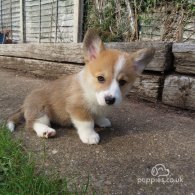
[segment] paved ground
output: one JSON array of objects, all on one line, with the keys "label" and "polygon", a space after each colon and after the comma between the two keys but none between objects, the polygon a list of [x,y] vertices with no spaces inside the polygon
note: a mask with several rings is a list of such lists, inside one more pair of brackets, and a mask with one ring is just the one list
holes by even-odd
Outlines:
[{"label": "paved ground", "polygon": [[[81,182],[85,182],[88,176],[90,180],[90,188],[97,190],[98,193],[107,194],[184,194],[195,195],[195,126],[194,113],[186,111],[178,110],[161,105],[132,100],[126,101],[120,110],[112,114],[111,119],[114,128],[106,129],[97,129],[100,133],[101,137],[101,141],[99,145],[89,146],[81,143],[75,131],[72,127],[58,128],[58,136],[53,139],[46,140],[38,138],[32,132],[24,131],[21,126],[14,134],[16,137],[20,137],[27,149],[34,152],[37,157],[37,163],[41,165],[40,159],[44,159],[44,165],[47,171],[52,170]],[[0,71],[0,120],[3,120],[14,110],[20,106],[26,94],[34,87],[43,84],[43,81],[33,78],[16,75],[17,73]],[[163,171],[159,171],[157,176],[154,167],[156,164],[163,164],[167,170]],[[155,183],[143,183],[146,179],[151,181],[155,180]],[[162,183],[168,178],[173,183]],[[180,183],[174,183],[173,179],[180,179]],[[160,176],[169,173],[169,176]],[[153,175],[150,173],[154,169]]]}]

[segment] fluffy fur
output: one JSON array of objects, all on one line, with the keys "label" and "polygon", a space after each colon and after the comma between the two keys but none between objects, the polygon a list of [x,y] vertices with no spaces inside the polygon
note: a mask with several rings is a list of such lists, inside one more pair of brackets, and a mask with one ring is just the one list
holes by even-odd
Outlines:
[{"label": "fluffy fur", "polygon": [[106,49],[99,36],[93,31],[88,31],[85,36],[84,41],[84,57],[86,64],[82,71],[76,74],[66,76],[50,83],[42,88],[34,90],[31,94],[27,96],[20,110],[8,119],[7,127],[12,131],[13,131],[17,123],[23,118],[26,120],[26,129],[33,129],[39,137],[43,137],[48,138],[56,135],[56,130],[50,127],[51,122],[57,123],[63,126],[72,121],[77,131],[82,142],[88,144],[97,144],[100,139],[99,135],[94,131],[94,123],[102,127],[111,127],[111,122],[105,116],[106,112],[117,105],[119,105],[123,97],[135,80],[137,75],[143,71],[145,65],[150,62],[154,54],[154,49],[143,49],[130,54],[116,50]]}]

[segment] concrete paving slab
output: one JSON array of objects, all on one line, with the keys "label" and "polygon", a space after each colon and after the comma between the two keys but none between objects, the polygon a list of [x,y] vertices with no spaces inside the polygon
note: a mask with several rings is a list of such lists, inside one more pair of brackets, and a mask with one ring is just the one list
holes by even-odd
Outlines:
[{"label": "concrete paving slab", "polygon": [[[21,139],[28,150],[33,152],[36,156],[37,164],[43,167],[43,163],[48,172],[57,172],[61,175],[70,178],[75,178],[80,182],[85,182],[89,176],[91,190],[96,190],[98,194],[172,194],[184,194],[195,195],[195,116],[193,112],[175,109],[162,105],[133,100],[126,100],[122,106],[117,112],[113,112],[110,117],[113,125],[112,128],[102,129],[97,128],[101,136],[101,140],[100,144],[91,146],[83,144],[79,139],[75,130],[71,127],[57,127],[58,133],[56,138],[47,140],[36,137],[34,133],[23,130],[22,126],[15,131],[14,136]],[[0,69],[0,121],[4,121],[8,115],[9,115],[21,105],[26,94],[34,88],[42,85],[45,81],[30,77],[26,77],[14,72],[6,72]],[[40,160],[44,156],[44,162]]]}]

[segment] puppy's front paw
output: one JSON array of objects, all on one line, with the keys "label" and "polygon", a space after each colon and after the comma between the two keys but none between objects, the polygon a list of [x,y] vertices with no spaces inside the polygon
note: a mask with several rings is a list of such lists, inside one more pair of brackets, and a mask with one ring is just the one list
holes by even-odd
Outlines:
[{"label": "puppy's front paw", "polygon": [[[91,132],[79,132],[79,136],[82,142],[86,144],[98,144],[100,140],[99,134],[94,131],[89,131]],[[85,131],[84,129],[83,131]]]},{"label": "puppy's front paw", "polygon": [[100,127],[111,127],[111,123],[109,119],[107,118],[101,117],[103,118],[97,118],[95,121],[96,124]]},{"label": "puppy's front paw", "polygon": [[100,138],[98,134],[98,133],[95,132],[94,127],[94,121],[81,121],[72,119],[72,120],[74,124],[77,129],[79,136],[82,142],[88,144],[98,144],[100,140]]}]

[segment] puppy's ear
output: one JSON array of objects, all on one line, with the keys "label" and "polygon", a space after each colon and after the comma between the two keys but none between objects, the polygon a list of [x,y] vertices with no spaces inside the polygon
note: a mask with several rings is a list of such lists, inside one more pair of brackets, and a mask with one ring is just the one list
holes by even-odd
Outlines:
[{"label": "puppy's ear", "polygon": [[135,67],[136,72],[137,74],[141,74],[143,71],[146,65],[150,63],[153,58],[155,53],[155,49],[153,48],[148,48],[144,49],[141,49],[136,52],[133,53],[133,64]]},{"label": "puppy's ear", "polygon": [[91,29],[87,31],[84,38],[83,43],[84,55],[84,59],[86,63],[94,59],[96,59],[96,58],[101,51],[105,50],[105,47],[97,32],[98,31],[96,31],[92,29]]}]

